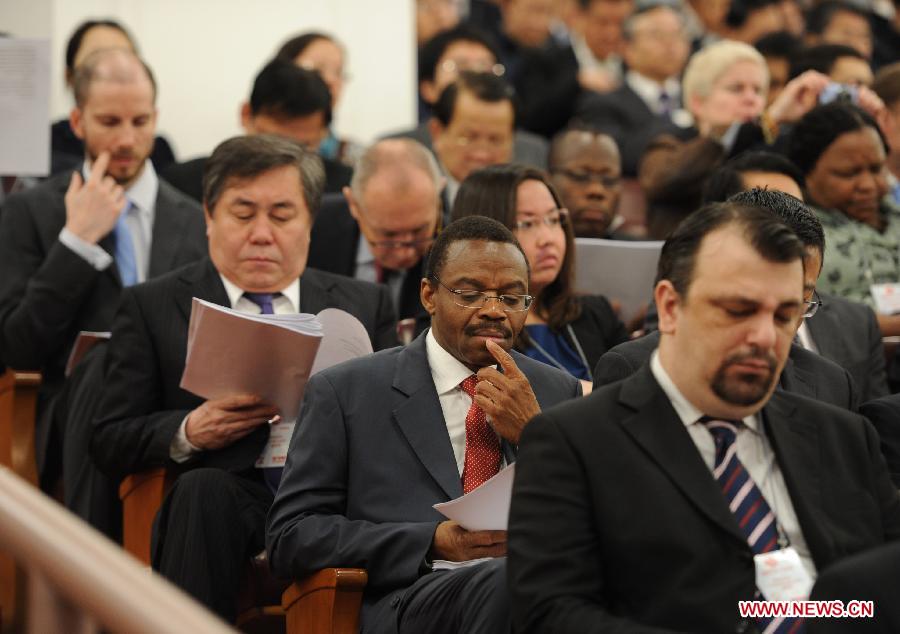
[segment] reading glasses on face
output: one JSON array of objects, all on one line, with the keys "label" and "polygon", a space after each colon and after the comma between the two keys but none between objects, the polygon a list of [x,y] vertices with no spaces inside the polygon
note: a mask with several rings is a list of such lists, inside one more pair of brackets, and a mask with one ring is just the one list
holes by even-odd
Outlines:
[{"label": "reading glasses on face", "polygon": [[805,306],[805,310],[802,316],[804,318],[809,318],[815,315],[818,310],[823,304],[816,290],[813,290],[813,295],[812,300],[808,301],[804,301]]},{"label": "reading glasses on face", "polygon": [[527,232],[535,230],[542,225],[552,229],[564,227],[568,224],[569,216],[568,210],[563,208],[553,209],[543,216],[516,221],[516,229],[521,232]]},{"label": "reading glasses on face", "polygon": [[464,308],[479,308],[486,304],[488,300],[494,300],[498,302],[502,310],[506,312],[522,312],[528,310],[534,299],[531,295],[506,294],[494,295],[481,291],[465,289],[453,289],[447,286],[438,277],[431,277],[440,285],[455,296],[453,303]]}]

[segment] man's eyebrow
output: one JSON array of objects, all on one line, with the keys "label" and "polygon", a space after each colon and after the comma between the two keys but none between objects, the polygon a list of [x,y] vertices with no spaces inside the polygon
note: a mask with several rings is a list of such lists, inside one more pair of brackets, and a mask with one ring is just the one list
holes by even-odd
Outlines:
[{"label": "man's eyebrow", "polygon": [[[453,284],[457,289],[467,285],[476,289],[482,289],[486,286],[480,281],[470,278],[463,277],[454,281]],[[499,291],[511,289],[526,289],[526,283],[517,280],[500,286],[495,289]]]}]

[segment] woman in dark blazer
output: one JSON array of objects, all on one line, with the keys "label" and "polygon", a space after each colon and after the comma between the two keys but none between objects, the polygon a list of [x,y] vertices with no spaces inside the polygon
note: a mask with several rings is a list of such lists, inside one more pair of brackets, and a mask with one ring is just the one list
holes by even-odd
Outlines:
[{"label": "woman in dark blazer", "polygon": [[525,328],[517,341],[517,348],[526,355],[559,368],[588,383],[592,380],[591,372],[600,356],[610,348],[628,339],[628,333],[606,298],[598,295],[576,295],[574,288],[574,236],[567,212],[545,172],[532,168],[513,164],[487,167],[474,172],[462,183],[456,196],[451,215],[452,220],[471,215],[481,215],[493,218],[503,223],[515,233],[528,258],[531,271],[529,291],[536,298],[529,312]]}]

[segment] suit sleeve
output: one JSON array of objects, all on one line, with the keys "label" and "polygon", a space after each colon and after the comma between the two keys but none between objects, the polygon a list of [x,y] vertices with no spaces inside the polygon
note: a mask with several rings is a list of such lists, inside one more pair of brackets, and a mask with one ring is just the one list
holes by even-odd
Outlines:
[{"label": "suit sleeve", "polygon": [[326,374],[316,374],[308,383],[277,495],[268,516],[266,542],[270,565],[277,577],[298,578],[327,567],[366,567],[371,587],[401,587],[412,583],[418,576],[432,542],[438,522],[375,522],[348,518],[348,472],[353,468],[348,459],[348,432],[342,405]]},{"label": "suit sleeve", "polygon": [[626,357],[614,350],[610,350],[601,356],[593,372],[594,380],[594,389],[619,381],[632,375],[638,369],[630,363]]},{"label": "suit sleeve", "polygon": [[160,405],[163,401],[163,381],[155,343],[152,339],[146,323],[143,308],[132,287],[123,292],[122,300],[115,318],[104,371],[106,384],[95,421],[91,444],[91,454],[99,468],[112,477],[120,477],[149,468],[176,465],[169,457],[170,445],[184,417],[189,413],[189,409],[159,410]]},{"label": "suit sleeve", "polygon": [[867,343],[868,353],[867,358],[868,362],[867,369],[867,385],[859,387],[863,392],[860,399],[867,401],[889,395],[885,363],[885,355],[881,332],[878,326],[877,319],[874,313],[870,308],[866,307],[867,317],[866,321]]},{"label": "suit sleeve", "polygon": [[881,445],[878,434],[873,426],[869,421],[863,420],[865,431],[866,444],[869,455],[868,464],[872,465],[873,477],[873,491],[880,506],[883,532],[885,541],[900,541],[900,493],[890,478],[885,458],[882,454]]},{"label": "suit sleeve", "polygon": [[525,428],[519,448],[509,521],[508,562],[508,581],[511,593],[510,604],[513,629],[518,632],[587,633],[641,633],[662,632],[612,615],[600,599],[604,592],[604,573],[598,548],[599,536],[594,529],[596,510],[591,508],[591,493],[582,457],[550,414],[541,414]]},{"label": "suit sleeve", "polygon": [[8,201],[0,215],[0,326],[0,348],[5,363],[16,369],[41,369],[50,359],[60,356],[65,346],[70,344],[72,325],[100,273],[74,252],[56,240],[45,254],[34,216],[41,211],[30,206],[27,199],[21,196],[13,196]]},{"label": "suit sleeve", "polygon": [[863,404],[859,410],[874,426],[880,438],[880,449],[886,461],[890,476],[895,486],[900,489],[900,405],[898,405],[896,397],[889,397]]}]

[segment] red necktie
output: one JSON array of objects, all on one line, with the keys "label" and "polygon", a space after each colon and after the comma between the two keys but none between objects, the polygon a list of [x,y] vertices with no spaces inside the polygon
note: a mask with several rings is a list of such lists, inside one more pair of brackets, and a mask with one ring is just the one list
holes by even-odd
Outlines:
[{"label": "red necktie", "polygon": [[465,457],[462,480],[464,494],[474,489],[498,473],[501,457],[499,440],[496,434],[487,422],[485,412],[474,402],[475,388],[477,381],[476,375],[471,375],[461,382],[460,388],[474,399],[465,419],[466,430]]}]

